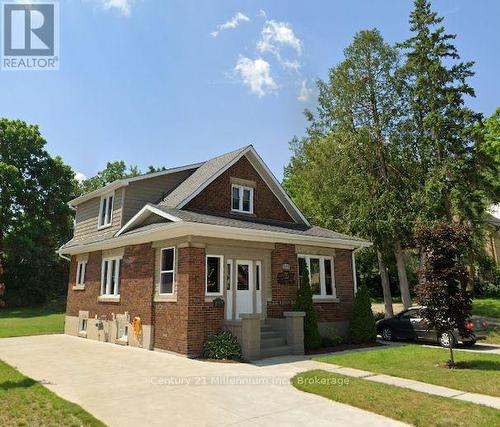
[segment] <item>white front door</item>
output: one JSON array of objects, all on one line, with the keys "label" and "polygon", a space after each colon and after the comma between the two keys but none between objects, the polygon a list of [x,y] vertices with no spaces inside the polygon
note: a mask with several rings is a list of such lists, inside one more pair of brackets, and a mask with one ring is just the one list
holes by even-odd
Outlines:
[{"label": "white front door", "polygon": [[240,314],[254,313],[253,304],[253,276],[252,261],[241,260],[237,260],[236,265],[235,274],[236,284],[235,289],[236,295],[236,319],[240,319]]}]

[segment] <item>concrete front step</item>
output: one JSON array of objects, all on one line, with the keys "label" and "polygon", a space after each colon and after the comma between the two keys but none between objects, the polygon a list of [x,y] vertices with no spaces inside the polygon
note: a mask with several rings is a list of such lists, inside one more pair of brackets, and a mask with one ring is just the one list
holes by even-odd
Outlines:
[{"label": "concrete front step", "polygon": [[262,332],[261,330],[261,338],[262,340],[272,338],[277,338],[282,336],[278,331],[272,330],[270,331],[266,331]]},{"label": "concrete front step", "polygon": [[292,353],[292,347],[287,345],[283,345],[279,346],[266,348],[261,348],[261,356],[262,358],[293,354]]},{"label": "concrete front step", "polygon": [[261,341],[261,349],[271,348],[276,347],[282,346],[286,344],[286,341],[284,337],[280,336],[273,338],[262,338]]}]

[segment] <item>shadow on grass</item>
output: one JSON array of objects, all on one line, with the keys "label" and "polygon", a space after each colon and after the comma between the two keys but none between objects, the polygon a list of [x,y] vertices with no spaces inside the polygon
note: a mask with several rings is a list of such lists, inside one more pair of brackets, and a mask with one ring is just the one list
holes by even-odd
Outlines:
[{"label": "shadow on grass", "polygon": [[0,309],[0,319],[5,318],[29,318],[64,313],[64,309],[54,308],[49,308],[37,307],[35,308],[26,308],[4,309]]},{"label": "shadow on grass", "polygon": [[37,384],[37,382],[30,378],[26,378],[19,381],[5,381],[1,383],[0,384],[0,390],[6,391],[19,388],[27,388],[31,387],[36,384]]},{"label": "shadow on grass", "polygon": [[491,371],[500,372],[500,362],[495,361],[479,360],[474,361],[461,361],[456,364],[458,369],[465,369],[478,370]]}]

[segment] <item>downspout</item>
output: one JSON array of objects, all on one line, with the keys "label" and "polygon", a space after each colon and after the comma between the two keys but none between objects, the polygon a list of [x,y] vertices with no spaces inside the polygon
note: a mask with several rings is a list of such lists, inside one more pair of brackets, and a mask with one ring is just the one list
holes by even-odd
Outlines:
[{"label": "downspout", "polygon": [[71,258],[68,257],[64,255],[58,251],[55,252],[59,255],[59,257],[67,261],[71,261]]},{"label": "downspout", "polygon": [[356,295],[358,287],[357,284],[356,264],[355,257],[355,253],[362,249],[360,246],[352,251],[352,269],[353,279],[354,291],[354,295]]}]

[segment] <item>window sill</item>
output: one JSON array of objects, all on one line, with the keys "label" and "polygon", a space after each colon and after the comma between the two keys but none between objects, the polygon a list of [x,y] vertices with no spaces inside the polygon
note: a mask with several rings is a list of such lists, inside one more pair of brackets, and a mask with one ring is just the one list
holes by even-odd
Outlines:
[{"label": "window sill", "polygon": [[154,302],[177,302],[177,295],[175,294],[155,294],[154,298]]},{"label": "window sill", "polygon": [[236,215],[247,216],[255,216],[255,213],[253,212],[247,211],[243,211],[231,209],[231,213]]},{"label": "window sill", "polygon": [[116,340],[115,343],[116,344],[120,345],[124,345],[124,346],[128,345],[128,337],[126,338],[121,338]]},{"label": "window sill", "polygon": [[76,285],[72,287],[73,290],[78,291],[85,290],[85,285]]},{"label": "window sill", "polygon": [[112,226],[111,222],[110,224],[99,226],[97,228],[98,230],[102,230],[108,228],[110,228]]},{"label": "window sill", "polygon": [[102,295],[98,297],[98,301],[101,302],[120,302],[120,296],[110,296]]},{"label": "window sill", "polygon": [[78,336],[83,338],[87,338],[87,332],[85,331],[79,331],[78,334]]},{"label": "window sill", "polygon": [[208,294],[206,295],[205,296],[205,302],[212,302],[216,299],[221,298],[223,298],[223,295],[221,294]]},{"label": "window sill", "polygon": [[341,299],[333,297],[329,296],[313,296],[313,302],[322,302],[339,303]]}]

